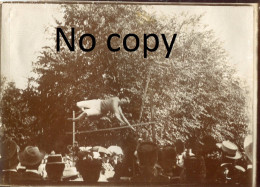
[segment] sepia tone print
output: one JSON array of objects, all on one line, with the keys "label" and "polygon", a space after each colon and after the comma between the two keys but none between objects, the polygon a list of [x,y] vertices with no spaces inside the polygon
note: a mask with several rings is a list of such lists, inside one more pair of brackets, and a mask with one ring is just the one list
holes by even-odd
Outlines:
[{"label": "sepia tone print", "polygon": [[104,185],[163,185],[235,185],[254,186],[255,143],[256,135],[255,128],[256,78],[255,65],[255,35],[256,13],[254,5],[250,4],[237,6],[231,4],[227,6],[123,3],[71,3],[6,3],[2,3],[1,38],[1,148],[0,156],[1,184],[22,185]]}]

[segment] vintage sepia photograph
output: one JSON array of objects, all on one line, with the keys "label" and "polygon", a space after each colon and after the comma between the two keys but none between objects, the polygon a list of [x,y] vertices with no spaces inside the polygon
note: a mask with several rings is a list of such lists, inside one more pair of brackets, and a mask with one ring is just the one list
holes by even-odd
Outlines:
[{"label": "vintage sepia photograph", "polygon": [[257,4],[202,4],[97,2],[52,2],[1,2],[1,81],[0,104],[0,185],[87,185],[91,186],[108,185],[131,185],[178,185],[211,186],[232,185],[255,186],[256,174],[256,156],[257,50]]}]

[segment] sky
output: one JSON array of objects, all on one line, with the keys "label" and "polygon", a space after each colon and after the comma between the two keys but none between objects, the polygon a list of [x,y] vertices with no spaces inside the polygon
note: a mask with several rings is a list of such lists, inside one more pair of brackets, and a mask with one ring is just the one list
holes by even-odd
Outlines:
[{"label": "sky", "polygon": [[[40,51],[43,46],[56,42],[55,38],[50,39],[50,35],[56,32],[56,27],[51,27],[47,30],[45,29],[51,25],[55,25],[54,19],[61,19],[62,15],[59,8],[59,5],[53,4],[14,4],[3,4],[1,46],[1,74],[7,77],[8,81],[15,81],[17,88],[25,88],[27,84],[27,78],[31,75],[32,63],[36,61]],[[252,89],[254,72],[253,69],[254,65],[253,60],[254,49],[253,36],[253,17],[253,7],[247,6],[187,6],[165,5],[148,5],[145,9],[154,13],[160,16],[166,16],[174,13],[178,14],[184,11],[194,14],[198,14],[205,13],[202,22],[209,25],[209,28],[213,29],[219,39],[224,42],[223,46],[227,51],[231,60],[228,62],[237,69],[238,75],[248,83]]]}]

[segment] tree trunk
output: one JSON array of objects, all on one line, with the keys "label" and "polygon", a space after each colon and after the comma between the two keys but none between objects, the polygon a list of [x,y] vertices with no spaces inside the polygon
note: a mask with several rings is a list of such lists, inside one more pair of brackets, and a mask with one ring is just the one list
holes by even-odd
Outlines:
[{"label": "tree trunk", "polygon": [[143,110],[145,102],[145,100],[147,93],[148,88],[151,77],[151,68],[150,66],[149,71],[147,77],[146,85],[145,86],[144,93],[142,97],[142,101],[140,113],[138,121],[138,123],[140,123],[142,118]]}]

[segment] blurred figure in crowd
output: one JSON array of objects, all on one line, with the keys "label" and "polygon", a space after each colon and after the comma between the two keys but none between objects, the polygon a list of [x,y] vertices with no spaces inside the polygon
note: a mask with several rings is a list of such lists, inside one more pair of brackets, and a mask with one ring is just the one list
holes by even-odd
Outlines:
[{"label": "blurred figure in crowd", "polygon": [[138,147],[137,151],[137,155],[139,170],[140,174],[136,176],[133,177],[133,181],[136,182],[169,182],[168,178],[161,175],[160,175],[156,169],[156,164],[158,160],[158,149],[157,145],[151,142],[142,142]]},{"label": "blurred figure in crowd", "polygon": [[184,158],[184,166],[182,172],[180,176],[181,183],[196,184],[200,184],[205,182],[206,172],[205,162],[203,157],[202,154],[202,143],[195,137],[191,137],[187,142],[187,150],[185,151]]},{"label": "blurred figure in crowd", "polygon": [[220,164],[221,160],[221,156],[219,148],[216,145],[217,142],[215,140],[212,136],[205,136],[202,140],[204,144],[203,147],[203,154],[205,162],[206,170],[206,181],[204,181],[208,184],[212,184],[215,183],[216,171],[216,167],[217,169]]},{"label": "blurred figure in crowd", "polygon": [[110,179],[110,181],[119,181],[122,176],[123,170],[124,170],[123,166],[124,168],[123,161],[123,155],[124,157],[123,150],[122,151],[121,147],[117,146],[110,146],[109,148],[108,146],[108,151],[111,152],[110,163],[114,169],[114,174],[113,178]]},{"label": "blurred figure in crowd", "polygon": [[162,170],[162,175],[167,176],[173,184],[174,183],[179,183],[179,173],[177,163],[177,155],[176,150],[174,146],[171,146],[167,145],[169,146],[165,146],[159,151],[158,164],[161,166]]},{"label": "blurred figure in crowd", "polygon": [[3,184],[7,184],[14,183],[19,177],[17,170],[17,167],[19,162],[18,157],[18,153],[19,149],[16,143],[10,139],[9,140],[8,138],[3,141],[1,141],[0,149],[1,147],[0,154],[1,154],[0,163],[1,170],[0,173],[1,179],[0,183]]},{"label": "blurred figure in crowd", "polygon": [[250,186],[252,186],[253,168],[252,166],[253,162],[253,139],[252,135],[248,135],[248,137],[247,135],[244,141],[244,152],[245,150],[247,164],[245,173],[244,177],[243,184]]}]

